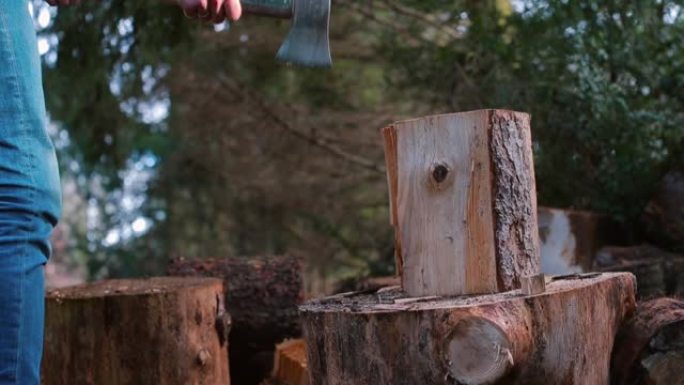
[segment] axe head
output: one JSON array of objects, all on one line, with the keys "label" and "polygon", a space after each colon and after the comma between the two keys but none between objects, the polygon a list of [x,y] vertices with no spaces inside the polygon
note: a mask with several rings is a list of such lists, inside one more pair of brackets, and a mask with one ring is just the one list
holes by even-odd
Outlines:
[{"label": "axe head", "polygon": [[332,62],[329,44],[329,30],[331,6],[331,0],[294,0],[293,9],[293,26],[277,54],[279,60],[309,67],[330,67]]}]

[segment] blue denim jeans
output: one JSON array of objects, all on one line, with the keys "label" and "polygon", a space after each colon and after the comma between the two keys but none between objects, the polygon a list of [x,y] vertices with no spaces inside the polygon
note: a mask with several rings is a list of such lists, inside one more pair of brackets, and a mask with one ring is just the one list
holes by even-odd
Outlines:
[{"label": "blue denim jeans", "polygon": [[40,385],[40,362],[42,353],[44,315],[44,284],[43,267],[50,253],[48,238],[59,216],[61,201],[58,169],[53,145],[46,131],[46,117],[42,85],[40,61],[37,49],[35,31],[26,0],[0,0],[0,385]]}]

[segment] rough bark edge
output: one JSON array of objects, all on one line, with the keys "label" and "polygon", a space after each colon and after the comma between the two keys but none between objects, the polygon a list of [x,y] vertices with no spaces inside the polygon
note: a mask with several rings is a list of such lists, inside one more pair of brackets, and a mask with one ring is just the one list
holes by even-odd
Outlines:
[{"label": "rough bark edge", "polygon": [[674,323],[684,321],[684,300],[669,298],[660,298],[641,303],[633,317],[622,326],[617,336],[612,356],[611,369],[612,385],[629,385],[638,376],[639,358],[642,352],[658,331]]},{"label": "rough bark edge", "polygon": [[493,207],[497,277],[500,291],[514,290],[520,287],[520,279],[524,276],[530,276],[540,273],[540,250],[538,234],[536,191],[534,168],[531,144],[530,119],[528,114],[502,110],[489,110],[490,153],[491,157]]},{"label": "rough bark edge", "polygon": [[395,241],[395,262],[396,270],[395,274],[399,277],[403,277],[403,258],[401,245],[400,232],[397,215],[398,175],[398,156],[397,152],[398,134],[396,127],[392,125],[381,129],[383,134],[388,186],[389,191],[390,211],[390,224],[394,227]]}]

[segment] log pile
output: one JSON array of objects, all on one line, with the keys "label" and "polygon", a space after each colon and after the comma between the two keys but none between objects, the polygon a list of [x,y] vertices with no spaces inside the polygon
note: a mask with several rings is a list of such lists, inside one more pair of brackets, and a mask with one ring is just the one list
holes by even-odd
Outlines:
[{"label": "log pile", "polygon": [[678,300],[670,298],[660,298],[640,304],[636,313],[622,328],[616,340],[611,370],[614,385],[684,385],[684,300]]},{"label": "log pile", "polygon": [[287,338],[295,338],[301,336],[297,307],[303,300],[301,266],[301,260],[287,256],[207,259],[179,259],[172,262],[168,269],[168,274],[176,276],[196,276],[221,278],[224,282],[225,288],[226,305],[233,321],[233,325],[230,340],[230,359],[231,376],[234,382],[241,385],[256,385],[271,374],[275,345]]},{"label": "log pile", "polygon": [[106,281],[50,291],[47,296],[45,343],[42,374],[44,385],[118,385],[141,384],[172,385],[229,385],[227,337],[230,329],[230,319],[225,311],[223,285],[220,280],[200,278],[155,278],[146,280],[120,280]]},{"label": "log pile", "polygon": [[667,295],[672,296],[679,296],[684,295],[684,256],[664,251],[655,247],[646,245],[626,247],[604,247],[597,254],[594,270],[607,272],[620,271],[627,271],[632,273],[636,276],[638,285],[638,297],[642,299],[648,299]]}]

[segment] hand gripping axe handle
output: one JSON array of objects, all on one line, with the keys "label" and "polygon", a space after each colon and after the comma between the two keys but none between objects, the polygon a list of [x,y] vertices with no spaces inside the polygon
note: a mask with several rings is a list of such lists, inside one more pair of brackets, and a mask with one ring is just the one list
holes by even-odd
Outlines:
[{"label": "hand gripping axe handle", "polygon": [[242,6],[244,11],[251,14],[281,18],[292,19],[292,26],[285,40],[282,44],[277,54],[277,58],[282,61],[310,67],[330,67],[332,63],[329,42],[329,31],[331,4],[331,0],[241,0]]}]

